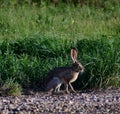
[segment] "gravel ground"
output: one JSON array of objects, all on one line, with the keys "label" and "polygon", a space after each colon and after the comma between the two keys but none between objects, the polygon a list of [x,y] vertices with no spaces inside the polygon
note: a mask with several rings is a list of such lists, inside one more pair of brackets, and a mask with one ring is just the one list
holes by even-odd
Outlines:
[{"label": "gravel ground", "polygon": [[73,94],[55,95],[50,95],[45,93],[39,92],[41,93],[36,93],[33,95],[23,95],[19,97],[10,96],[4,97],[0,97],[0,114],[120,114],[120,88],[118,89],[110,90],[92,91],[82,92],[78,91],[78,92]]}]

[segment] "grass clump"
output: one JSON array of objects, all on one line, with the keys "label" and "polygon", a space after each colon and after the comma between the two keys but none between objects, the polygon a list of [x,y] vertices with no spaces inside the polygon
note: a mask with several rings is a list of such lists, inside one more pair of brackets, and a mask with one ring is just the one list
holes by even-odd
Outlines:
[{"label": "grass clump", "polygon": [[12,96],[18,96],[22,94],[22,89],[20,85],[19,83],[18,85],[18,83],[13,80],[15,79],[10,78],[9,80],[9,78],[3,83],[2,84],[0,88],[0,95],[5,96],[11,95]]}]

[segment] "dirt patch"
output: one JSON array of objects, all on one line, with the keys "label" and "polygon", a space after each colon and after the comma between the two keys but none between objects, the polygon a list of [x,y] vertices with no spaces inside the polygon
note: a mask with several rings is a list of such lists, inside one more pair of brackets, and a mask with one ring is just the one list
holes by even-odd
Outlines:
[{"label": "dirt patch", "polygon": [[42,92],[33,94],[34,95],[23,95],[19,97],[8,96],[6,97],[0,97],[0,114],[41,114],[41,113],[46,114],[50,113],[53,114],[99,114],[103,113],[110,114],[119,114],[120,112],[120,88],[116,89],[108,90],[90,91],[84,92],[78,91],[78,92],[73,94],[57,95],[50,95]]}]

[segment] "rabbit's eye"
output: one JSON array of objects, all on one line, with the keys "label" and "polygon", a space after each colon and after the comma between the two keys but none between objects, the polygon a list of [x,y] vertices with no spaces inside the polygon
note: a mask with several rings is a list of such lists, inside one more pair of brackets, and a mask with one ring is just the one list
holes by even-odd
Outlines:
[{"label": "rabbit's eye", "polygon": [[83,70],[83,68],[81,64],[79,63],[77,63],[79,71]]},{"label": "rabbit's eye", "polygon": [[78,63],[77,62],[73,64],[73,70],[77,72],[81,71],[81,69]]},{"label": "rabbit's eye", "polygon": [[79,69],[82,70],[82,68],[83,67],[79,66]]},{"label": "rabbit's eye", "polygon": [[82,72],[83,71],[83,67],[79,62],[75,62],[74,64],[73,62],[72,69],[77,72]]}]

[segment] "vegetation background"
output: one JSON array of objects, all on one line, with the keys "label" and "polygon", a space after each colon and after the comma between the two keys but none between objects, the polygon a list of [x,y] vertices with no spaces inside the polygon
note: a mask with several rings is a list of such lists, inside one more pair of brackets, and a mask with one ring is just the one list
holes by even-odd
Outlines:
[{"label": "vegetation background", "polygon": [[85,69],[84,74],[79,76],[78,80],[73,84],[75,89],[94,89],[112,87],[120,87],[120,0],[56,0],[8,0],[0,0],[0,94],[15,95],[21,94],[22,89],[30,88],[34,89],[37,88],[41,88],[42,82],[44,78],[47,74],[49,70],[55,67],[62,66],[71,65],[70,51],[71,47],[77,47],[79,52],[78,56],[78,60],[84,65]]}]

